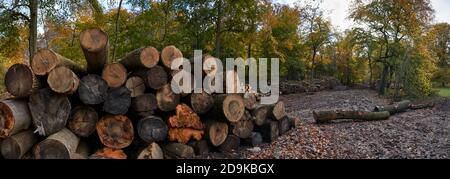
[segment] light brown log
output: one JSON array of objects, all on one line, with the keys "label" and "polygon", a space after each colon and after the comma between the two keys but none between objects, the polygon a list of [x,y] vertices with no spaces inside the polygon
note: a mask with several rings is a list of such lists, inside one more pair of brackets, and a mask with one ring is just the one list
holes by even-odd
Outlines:
[{"label": "light brown log", "polygon": [[67,129],[62,129],[62,130],[56,133],[51,135],[46,139],[38,144],[34,149],[34,155],[36,159],[72,159],[71,154],[76,152],[77,147],[79,143],[79,141],[78,137],[69,130]]},{"label": "light brown log", "polygon": [[109,44],[108,40],[108,36],[105,32],[100,29],[96,28],[90,28],[92,29],[87,29],[80,33],[80,45],[82,49],[86,59],[87,63],[87,69],[89,73],[100,74],[108,60],[108,48]]},{"label": "light brown log", "polygon": [[69,118],[68,127],[73,133],[80,137],[87,137],[91,135],[95,130],[95,127],[98,120],[98,114],[95,109],[92,108],[88,106],[79,106],[74,109],[73,109]]},{"label": "light brown log", "polygon": [[270,107],[269,112],[270,110],[269,117],[271,118],[278,121],[286,117],[286,114],[284,102],[280,101],[273,105],[270,105]]},{"label": "light brown log", "polygon": [[57,94],[48,89],[42,89],[31,95],[28,104],[31,114],[34,125],[37,133],[42,136],[48,136],[53,134],[63,129],[67,123],[71,110],[71,104],[68,98],[61,94]]},{"label": "light brown log", "polygon": [[228,135],[226,141],[225,139],[224,143],[219,146],[219,151],[224,152],[228,152],[237,151],[240,145],[240,138],[238,136],[232,135]]},{"label": "light brown log", "polygon": [[32,71],[31,68],[26,65],[22,64],[16,64],[12,66],[11,66],[6,73],[5,78],[5,86],[7,91],[12,95],[18,97],[27,97],[32,94],[32,92],[36,90],[37,89],[39,85],[37,80]]},{"label": "light brown log", "polygon": [[201,92],[203,93],[195,93],[191,94],[190,99],[190,104],[192,107],[193,111],[197,113],[198,114],[204,114],[211,110],[214,105],[214,98],[209,94],[205,92]]},{"label": "light brown log", "polygon": [[269,117],[269,115],[271,107],[266,105],[259,105],[253,110],[252,114],[254,117],[254,121],[257,126],[261,126],[265,124]]},{"label": "light brown log", "polygon": [[386,120],[390,118],[390,114],[388,111],[380,112],[376,112],[356,111],[318,111],[320,112],[314,111],[313,113],[316,123],[325,123],[330,122],[335,120],[346,119],[350,119],[366,121],[382,120]]},{"label": "light brown log", "polygon": [[21,132],[10,137],[3,141],[2,140],[1,149],[1,153],[5,159],[20,159],[31,149],[34,144],[38,142],[38,137],[34,134],[32,130],[27,130],[22,132]]},{"label": "light brown log", "polygon": [[143,47],[145,48],[140,48],[133,51],[128,54],[119,61],[119,62],[129,70],[134,70],[142,67],[147,68],[151,68],[157,65],[160,59],[160,57],[159,53],[157,49],[153,47]]},{"label": "light brown log", "polygon": [[244,102],[246,109],[251,110],[255,109],[257,106],[257,98],[255,93],[245,93],[244,96]]},{"label": "light brown log", "polygon": [[213,146],[220,146],[226,139],[228,135],[228,125],[225,123],[213,121],[207,121],[206,123],[205,138],[207,138]]},{"label": "light brown log", "polygon": [[250,112],[246,111],[246,112],[242,119],[236,123],[232,123],[231,125],[232,131],[233,134],[243,139],[250,137],[254,129],[254,126]]},{"label": "light brown log", "polygon": [[195,153],[193,148],[187,145],[178,143],[169,143],[167,144],[162,146],[163,151],[165,155],[169,158],[182,159],[189,159],[194,157]]},{"label": "light brown log", "polygon": [[398,103],[390,105],[384,106],[376,106],[374,110],[374,112],[378,112],[387,111],[392,115],[406,111],[409,107],[411,103],[411,101],[407,100],[405,100]]},{"label": "light brown log", "polygon": [[152,143],[147,147],[145,148],[140,151],[137,157],[137,159],[163,159],[164,157],[163,151],[157,143]]},{"label": "light brown log", "polygon": [[200,117],[191,109],[185,104],[181,104],[176,106],[176,115],[169,118],[168,123],[170,128],[189,128],[199,130],[203,130],[204,126],[200,119]]},{"label": "light brown log", "polygon": [[127,156],[122,150],[118,149],[114,149],[106,147],[102,149],[97,151],[97,152],[89,157],[89,159],[127,159]]},{"label": "light brown log", "polygon": [[79,78],[78,77],[73,71],[68,68],[62,66],[54,69],[50,72],[47,79],[47,83],[48,83],[50,88],[55,92],[62,94],[72,94],[76,92],[79,86],[80,82]]},{"label": "light brown log", "polygon": [[133,98],[144,94],[146,89],[145,83],[143,79],[137,76],[132,76],[127,80],[125,85],[127,89],[131,92],[131,97]]},{"label": "light brown log", "polygon": [[221,120],[225,119],[225,120],[233,123],[237,122],[241,119],[245,112],[245,107],[243,98],[240,95],[236,94],[222,94],[220,95],[214,95],[214,105],[213,109],[209,112],[210,117]]},{"label": "light brown log", "polygon": [[149,94],[144,94],[136,97],[132,99],[131,108],[134,112],[151,112],[153,113],[157,108],[157,101],[155,95],[148,93]]},{"label": "light brown log", "polygon": [[129,108],[131,105],[131,93],[127,88],[123,87],[118,87],[120,88],[111,88],[109,89],[103,105],[103,111],[114,115],[123,115],[127,113]]},{"label": "light brown log", "polygon": [[161,55],[161,59],[163,64],[166,68],[171,69],[172,62],[176,59],[181,58],[183,58],[183,54],[182,53],[179,49],[174,46],[166,46],[162,51]]},{"label": "light brown log", "polygon": [[165,123],[160,117],[154,116],[149,116],[147,117],[139,120],[139,121],[137,125],[137,131],[140,138],[146,142],[149,143],[164,141],[168,135],[168,127]]},{"label": "light brown log", "polygon": [[263,143],[263,139],[261,134],[258,132],[252,132],[251,136],[248,138],[242,140],[242,143],[245,145],[249,146],[256,147],[262,144]]},{"label": "light brown log", "polygon": [[90,74],[82,78],[80,86],[78,90],[78,94],[80,98],[80,99],[84,104],[93,105],[103,103],[107,95],[108,87],[107,83],[99,76]]},{"label": "light brown log", "polygon": [[71,70],[75,73],[79,75],[86,73],[85,70],[78,65],[74,62],[58,54],[51,50],[47,49],[42,49],[37,52],[33,57],[32,61],[31,62],[31,67],[35,75],[44,76],[51,72],[54,69],[58,67],[63,66]]},{"label": "light brown log", "polygon": [[169,135],[169,141],[177,142],[179,143],[186,144],[190,141],[189,140],[193,139],[198,141],[201,140],[204,133],[204,131],[187,128],[170,128],[168,133]]},{"label": "light brown log", "polygon": [[167,84],[157,91],[156,96],[157,101],[157,105],[160,110],[165,112],[169,112],[175,110],[180,101],[180,95],[173,92],[170,85],[168,84]]},{"label": "light brown log", "polygon": [[128,73],[127,74],[127,70],[122,64],[118,63],[115,63],[106,65],[103,70],[102,75],[103,80],[105,80],[108,86],[112,88],[117,88],[121,86],[126,82]]},{"label": "light brown log", "polygon": [[257,130],[257,131],[261,133],[263,140],[269,143],[273,142],[274,141],[278,138],[280,132],[279,131],[279,126],[277,121],[268,120],[264,125],[258,127]]},{"label": "light brown log", "polygon": [[0,138],[6,138],[18,133],[21,131],[28,129],[32,122],[32,118],[26,100],[12,99],[0,101]]},{"label": "light brown log", "polygon": [[128,117],[120,115],[113,116],[111,115],[105,115],[96,125],[97,133],[100,139],[101,143],[108,147],[115,149],[122,149],[129,146],[132,142],[134,138],[134,131],[133,126],[131,121]]},{"label": "light brown log", "polygon": [[209,153],[209,149],[208,142],[205,140],[202,140],[198,141],[191,141],[187,144],[193,148],[196,155],[202,155],[207,154]]}]

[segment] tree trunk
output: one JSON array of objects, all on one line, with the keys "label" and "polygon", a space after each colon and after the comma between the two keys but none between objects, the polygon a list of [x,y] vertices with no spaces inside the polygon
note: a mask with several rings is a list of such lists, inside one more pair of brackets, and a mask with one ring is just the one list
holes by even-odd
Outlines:
[{"label": "tree trunk", "polygon": [[245,114],[241,120],[236,123],[232,123],[231,125],[232,133],[237,136],[243,139],[247,138],[251,136],[254,128],[254,126],[250,112],[246,111]]},{"label": "tree trunk", "polygon": [[27,97],[33,93],[39,86],[38,82],[31,69],[31,68],[26,65],[22,64],[16,64],[10,67],[5,75],[5,86],[7,91],[12,95],[16,97]]},{"label": "tree trunk", "polygon": [[31,149],[34,144],[38,142],[38,137],[34,134],[32,130],[27,130],[10,137],[3,141],[2,140],[1,149],[1,153],[5,159],[20,159]]},{"label": "tree trunk", "polygon": [[139,121],[137,125],[137,132],[141,139],[148,143],[158,142],[163,141],[165,140],[168,134],[168,127],[164,121],[159,117],[153,116],[149,116],[147,117],[139,120]]},{"label": "tree trunk", "polygon": [[127,159],[127,156],[122,150],[118,149],[114,149],[106,147],[98,151],[94,154],[89,157],[89,159]]},{"label": "tree trunk", "polygon": [[61,130],[65,127],[71,111],[71,104],[69,100],[66,96],[54,93],[48,89],[42,89],[37,92],[31,95],[28,104],[34,124],[39,135],[44,136],[48,136],[53,134]]},{"label": "tree trunk", "polygon": [[68,129],[62,129],[62,130],[50,136],[46,139],[37,145],[34,150],[34,155],[36,159],[71,159],[73,153],[76,153],[76,150],[79,143],[79,138]]},{"label": "tree trunk", "polygon": [[187,144],[193,148],[196,155],[202,155],[207,154],[209,153],[209,149],[208,142],[205,140],[202,140],[198,141],[191,141]]},{"label": "tree trunk", "polygon": [[379,89],[378,91],[380,95],[384,95],[385,94],[385,90],[388,74],[389,76],[389,66],[386,64],[384,64],[381,80],[379,85]]},{"label": "tree trunk", "polygon": [[341,119],[350,119],[368,121],[381,120],[385,120],[389,118],[390,116],[389,112],[375,112],[355,111],[326,111],[318,112],[314,111],[313,114],[316,121],[316,123],[325,123]]},{"label": "tree trunk", "polygon": [[127,89],[131,92],[131,96],[132,98],[140,96],[144,94],[146,89],[146,87],[143,79],[137,76],[132,76],[134,77],[131,77],[127,80],[125,85]]},{"label": "tree trunk", "polygon": [[87,63],[87,69],[89,73],[97,74],[101,73],[108,59],[108,37],[106,33],[100,29],[97,28],[87,29],[80,33],[80,44],[86,59]]},{"label": "tree trunk", "polygon": [[216,25],[215,34],[215,56],[219,58],[221,57],[221,43],[222,25],[222,9],[223,1],[221,0],[219,0],[215,3],[217,3],[217,15],[215,25]]},{"label": "tree trunk", "polygon": [[117,43],[119,32],[119,27],[120,13],[122,5],[123,0],[120,0],[119,3],[119,5],[115,23],[115,36],[114,43],[113,56],[112,60],[114,61],[116,58],[116,54],[118,42]]},{"label": "tree trunk", "polygon": [[68,68],[61,66],[63,67],[58,67],[52,70],[49,74],[47,80],[47,82],[50,88],[51,89],[55,92],[61,94],[72,94],[76,92],[79,86],[80,82],[79,78],[78,77],[73,71]]},{"label": "tree trunk", "polygon": [[265,124],[268,119],[271,107],[266,105],[259,105],[254,109],[252,114],[254,117],[254,121],[257,126],[261,126]]},{"label": "tree trunk", "polygon": [[206,124],[205,137],[210,141],[212,145],[217,147],[221,145],[226,139],[228,135],[228,125],[225,123],[218,122],[214,121],[207,121]]},{"label": "tree trunk", "polygon": [[149,94],[144,94],[140,96],[133,98],[131,104],[131,109],[135,112],[139,113],[140,112],[149,112],[154,113],[154,112],[157,108],[157,102],[156,98],[154,94],[148,93]]},{"label": "tree trunk", "polygon": [[85,104],[89,105],[93,105],[103,103],[107,95],[108,87],[107,83],[99,76],[97,75],[87,75],[81,79],[81,84],[78,90],[78,93],[81,101]]},{"label": "tree trunk", "polygon": [[180,95],[173,92],[171,88],[171,85],[167,84],[168,85],[165,85],[160,89],[156,92],[157,105],[160,110],[165,112],[169,112],[175,110],[180,101]]},{"label": "tree trunk", "polygon": [[4,100],[0,102],[0,138],[6,138],[18,133],[23,130],[28,129],[32,122],[32,118],[26,100],[11,99],[9,100]]},{"label": "tree trunk", "polygon": [[156,143],[151,143],[150,145],[139,152],[137,159],[164,159],[164,155],[162,150],[158,144]]},{"label": "tree trunk", "polygon": [[33,59],[31,63],[31,67],[35,75],[42,76],[44,76],[50,73],[55,68],[63,66],[71,70],[78,75],[82,75],[86,73],[86,71],[74,62],[73,61],[62,56],[48,49],[42,49],[37,52]]},{"label": "tree trunk", "polygon": [[186,159],[193,158],[195,154],[194,149],[191,147],[187,145],[178,143],[171,143],[164,145],[162,148],[166,158],[179,159]]},{"label": "tree trunk", "polygon": [[127,113],[129,108],[131,104],[131,95],[130,91],[126,88],[125,87],[121,87],[119,88],[112,89],[114,88],[112,88],[108,90],[107,96],[103,105],[103,111],[114,115],[123,115]]},{"label": "tree trunk", "polygon": [[190,105],[191,105],[194,112],[198,114],[204,114],[211,110],[214,105],[214,100],[213,96],[205,92],[201,92],[203,93],[192,93],[190,97]]},{"label": "tree trunk", "polygon": [[38,23],[37,25],[38,11],[38,3],[40,2],[33,0],[29,0],[30,19],[29,28],[29,56],[30,54],[29,59],[31,60],[36,52],[37,50],[37,39],[38,33],[37,29]]},{"label": "tree trunk", "polygon": [[143,79],[146,85],[147,86],[151,88],[156,90],[160,89],[169,82],[169,77],[167,73],[162,66],[156,66],[150,69],[142,68],[134,72],[134,75],[136,75]]},{"label": "tree trunk", "polygon": [[405,111],[410,107],[411,101],[407,100],[405,100],[398,103],[392,105],[382,106],[376,106],[374,110],[376,112],[388,111],[391,115],[393,115],[397,113],[400,113]]},{"label": "tree trunk", "polygon": [[242,140],[242,143],[245,145],[249,146],[256,147],[262,144],[263,143],[263,139],[261,134],[258,132],[252,132],[251,136],[248,138]]},{"label": "tree trunk", "polygon": [[118,62],[125,66],[129,71],[135,70],[141,68],[152,68],[156,66],[159,63],[160,59],[159,51],[156,48],[152,47],[146,47],[144,48],[140,48],[133,51],[128,54]]},{"label": "tree trunk", "polygon": [[179,49],[174,46],[166,46],[162,51],[161,55],[161,59],[163,64],[166,68],[171,69],[172,62],[177,59],[179,58],[183,58],[183,54],[182,53]]},{"label": "tree trunk", "polygon": [[261,133],[263,140],[269,143],[273,142],[274,141],[278,138],[280,132],[279,131],[279,127],[278,122],[270,120],[263,125],[258,127],[256,130],[257,131]]},{"label": "tree trunk", "polygon": [[105,115],[96,125],[96,129],[101,142],[103,144],[108,147],[115,149],[122,149],[129,146],[132,142],[134,138],[134,131],[133,126],[131,121],[128,117],[119,115],[115,116],[109,115]]},{"label": "tree trunk", "polygon": [[106,81],[107,85],[112,88],[116,88],[120,87],[126,82],[128,73],[127,74],[127,70],[122,64],[118,63],[112,63],[114,64],[109,64],[104,67],[102,74],[102,79]]},{"label": "tree trunk", "polygon": [[240,143],[240,138],[238,136],[232,135],[228,135],[226,139],[223,144],[218,147],[219,151],[224,152],[228,152],[237,151],[239,149]]},{"label": "tree trunk", "polygon": [[214,98],[214,106],[212,110],[210,111],[209,115],[215,119],[223,120],[224,119],[228,121],[233,123],[237,122],[242,119],[242,117],[245,113],[245,107],[244,100],[240,95],[236,94],[224,94],[220,95],[215,95]]},{"label": "tree trunk", "polygon": [[89,136],[95,131],[95,127],[99,117],[98,118],[98,113],[92,107],[86,106],[79,106],[74,109],[71,114],[68,123],[68,128],[75,134],[80,137],[87,137]]}]

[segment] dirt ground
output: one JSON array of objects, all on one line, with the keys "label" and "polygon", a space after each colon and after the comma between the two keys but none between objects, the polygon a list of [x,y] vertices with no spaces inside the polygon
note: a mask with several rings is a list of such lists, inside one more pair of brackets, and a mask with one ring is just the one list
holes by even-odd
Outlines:
[{"label": "dirt ground", "polygon": [[349,110],[355,109],[371,111],[375,106],[388,104],[389,100],[380,98],[374,91],[366,90],[349,90],[347,91],[331,91],[319,92],[312,95],[302,94],[289,95],[280,97],[285,103],[290,116],[299,117],[301,121],[296,128],[285,135],[280,137],[273,144],[265,144],[254,150],[243,148],[238,152],[221,156],[211,156],[207,158],[237,158],[260,159],[336,159],[374,159],[432,158],[450,158],[450,99],[435,99],[438,104],[433,108],[410,111],[392,116],[388,121],[362,122],[346,121],[337,123],[316,125],[312,115],[312,110],[332,110],[336,109]]}]

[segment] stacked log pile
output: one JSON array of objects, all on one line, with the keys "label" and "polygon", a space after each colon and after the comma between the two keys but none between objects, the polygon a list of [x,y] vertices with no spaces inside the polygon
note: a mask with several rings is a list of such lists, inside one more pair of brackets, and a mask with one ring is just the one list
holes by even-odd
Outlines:
[{"label": "stacked log pile", "polygon": [[[6,74],[5,83],[8,92],[15,97],[0,101],[0,158],[13,159],[27,158],[46,159],[124,159],[131,158],[144,159],[187,158],[212,152],[225,152],[237,150],[240,145],[256,146],[264,142],[271,142],[294,126],[285,113],[283,101],[273,105],[260,105],[256,94],[251,93],[241,94],[211,94],[205,93],[177,94],[172,91],[171,84],[173,74],[178,73],[170,70],[171,63],[177,58],[184,56],[174,45],[164,48],[161,53],[154,47],[144,47],[132,51],[116,63],[108,64],[108,35],[99,29],[94,28],[83,31],[80,35],[80,44],[87,62],[87,69],[82,68],[72,61],[49,49],[42,49],[33,58],[31,65],[17,64],[12,66]],[[210,75],[218,72],[213,68],[206,68],[203,74]],[[206,55],[203,63],[214,64]]]}]

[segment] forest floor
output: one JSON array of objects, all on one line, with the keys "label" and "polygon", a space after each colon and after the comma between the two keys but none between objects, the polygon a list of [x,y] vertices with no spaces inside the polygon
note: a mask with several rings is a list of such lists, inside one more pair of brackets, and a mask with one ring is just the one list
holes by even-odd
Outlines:
[{"label": "forest floor", "polygon": [[392,116],[388,121],[358,122],[347,121],[336,123],[318,125],[314,123],[312,110],[364,110],[371,111],[376,105],[385,105],[389,103],[388,99],[380,98],[376,92],[368,90],[349,90],[347,91],[329,91],[319,92],[312,95],[302,94],[287,95],[280,98],[285,102],[290,116],[301,118],[295,129],[280,137],[273,144],[265,144],[257,148],[243,148],[237,152],[224,155],[216,154],[210,155],[206,158],[237,158],[260,159],[318,159],[322,158],[329,159],[374,159],[433,158],[450,158],[450,100],[443,98],[431,99],[438,103],[434,108],[410,111]]}]

